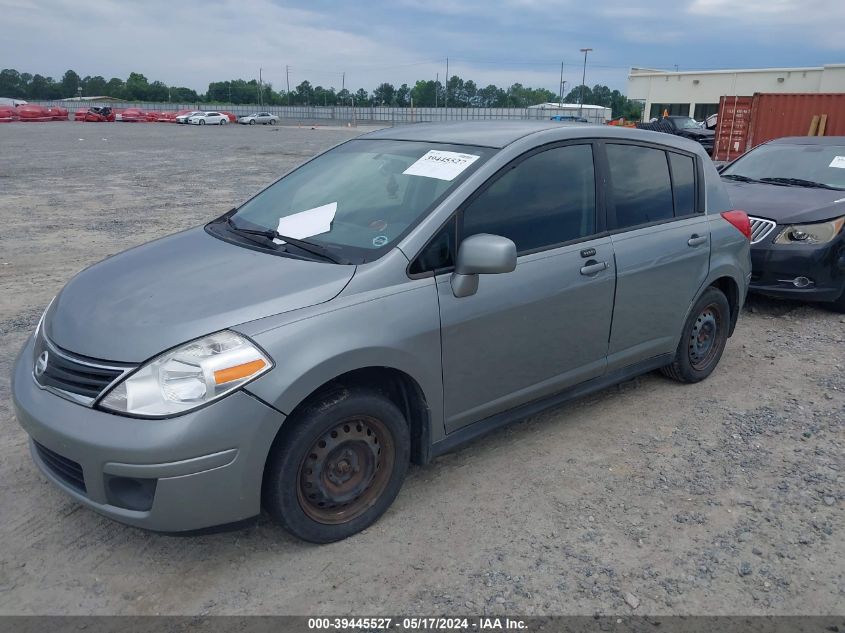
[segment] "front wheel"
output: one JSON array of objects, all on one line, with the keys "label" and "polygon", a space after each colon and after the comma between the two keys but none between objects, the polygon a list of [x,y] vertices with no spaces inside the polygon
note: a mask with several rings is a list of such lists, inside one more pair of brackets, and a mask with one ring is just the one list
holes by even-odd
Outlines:
[{"label": "front wheel", "polygon": [[255,119],[253,119],[249,121],[250,126],[251,125],[255,125],[256,122]]},{"label": "front wheel", "polygon": [[199,125],[204,125],[206,124],[205,120],[200,120],[199,123]]},{"label": "front wheel", "polygon": [[366,528],[378,519],[392,503],[401,488],[409,464],[410,440],[407,421],[395,405],[379,394],[364,390],[343,390],[329,394],[286,421],[270,452],[265,469],[262,495],[265,508],[272,517],[294,536],[315,543],[327,543],[341,540]]},{"label": "front wheel", "polygon": [[730,324],[730,306],[724,294],[716,288],[709,286],[694,305],[686,322],[673,362],[661,369],[663,374],[675,380],[686,383],[695,383],[707,378],[716,367],[726,346]]}]

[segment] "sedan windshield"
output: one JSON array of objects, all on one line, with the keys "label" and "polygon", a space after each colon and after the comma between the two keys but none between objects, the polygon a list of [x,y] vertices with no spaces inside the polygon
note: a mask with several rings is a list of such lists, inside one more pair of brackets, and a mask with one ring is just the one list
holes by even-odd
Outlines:
[{"label": "sedan windshield", "polygon": [[231,218],[238,227],[269,231],[328,247],[330,251],[350,261],[364,262],[376,259],[393,245],[457,185],[489,157],[495,151],[487,148],[418,142],[362,139],[344,143],[298,168],[246,202]]},{"label": "sedan windshield", "polygon": [[737,180],[747,179],[789,186],[824,187],[840,189],[845,188],[845,146],[834,145],[793,144],[776,143],[759,146],[732,164],[722,172],[722,176]]}]

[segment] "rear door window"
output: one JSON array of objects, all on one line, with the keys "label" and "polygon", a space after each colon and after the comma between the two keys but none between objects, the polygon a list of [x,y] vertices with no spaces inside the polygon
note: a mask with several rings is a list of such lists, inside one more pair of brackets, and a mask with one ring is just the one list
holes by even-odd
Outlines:
[{"label": "rear door window", "polygon": [[615,204],[616,228],[622,229],[659,221],[672,219],[674,215],[674,204],[672,186],[666,152],[660,149],[628,144],[608,144],[606,148],[610,174],[612,198]]}]

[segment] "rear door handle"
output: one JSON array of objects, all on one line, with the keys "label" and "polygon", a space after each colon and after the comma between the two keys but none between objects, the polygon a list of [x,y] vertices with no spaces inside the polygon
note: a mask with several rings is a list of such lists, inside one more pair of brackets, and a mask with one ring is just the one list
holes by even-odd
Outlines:
[{"label": "rear door handle", "polygon": [[701,245],[707,242],[707,236],[700,236],[694,233],[688,240],[687,244],[691,247],[696,247]]},{"label": "rear door handle", "polygon": [[598,262],[591,260],[586,263],[585,265],[580,268],[580,274],[587,276],[594,275],[602,271],[607,269],[608,265],[606,261]]}]

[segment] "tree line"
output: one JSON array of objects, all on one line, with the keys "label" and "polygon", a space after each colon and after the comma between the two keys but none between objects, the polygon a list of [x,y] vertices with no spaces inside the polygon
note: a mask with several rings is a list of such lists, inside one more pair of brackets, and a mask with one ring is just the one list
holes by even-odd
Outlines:
[{"label": "tree line", "polygon": [[[505,89],[492,84],[480,88],[473,80],[466,80],[454,74],[446,83],[432,80],[418,80],[412,86],[406,83],[396,86],[386,82],[379,84],[371,93],[361,87],[354,91],[344,88],[338,91],[334,87],[314,86],[306,79],[290,91],[274,89],[271,83],[239,79],[209,83],[207,92],[203,94],[186,87],[169,86],[160,81],[149,81],[143,74],[132,72],[127,79],[113,78],[107,80],[101,76],[81,76],[73,70],[66,71],[60,80],[4,68],[0,73],[0,96],[30,100],[52,100],[81,96],[106,96],[129,101],[171,102],[177,103],[256,104],[263,106],[303,105],[330,106],[334,105],[418,107],[525,107],[542,103],[558,101],[559,95],[545,88],[534,88],[515,83]],[[618,91],[603,85],[577,86],[563,97],[564,103],[579,103],[583,93],[583,103],[612,108],[614,117],[639,118],[641,105],[628,99]]]}]

